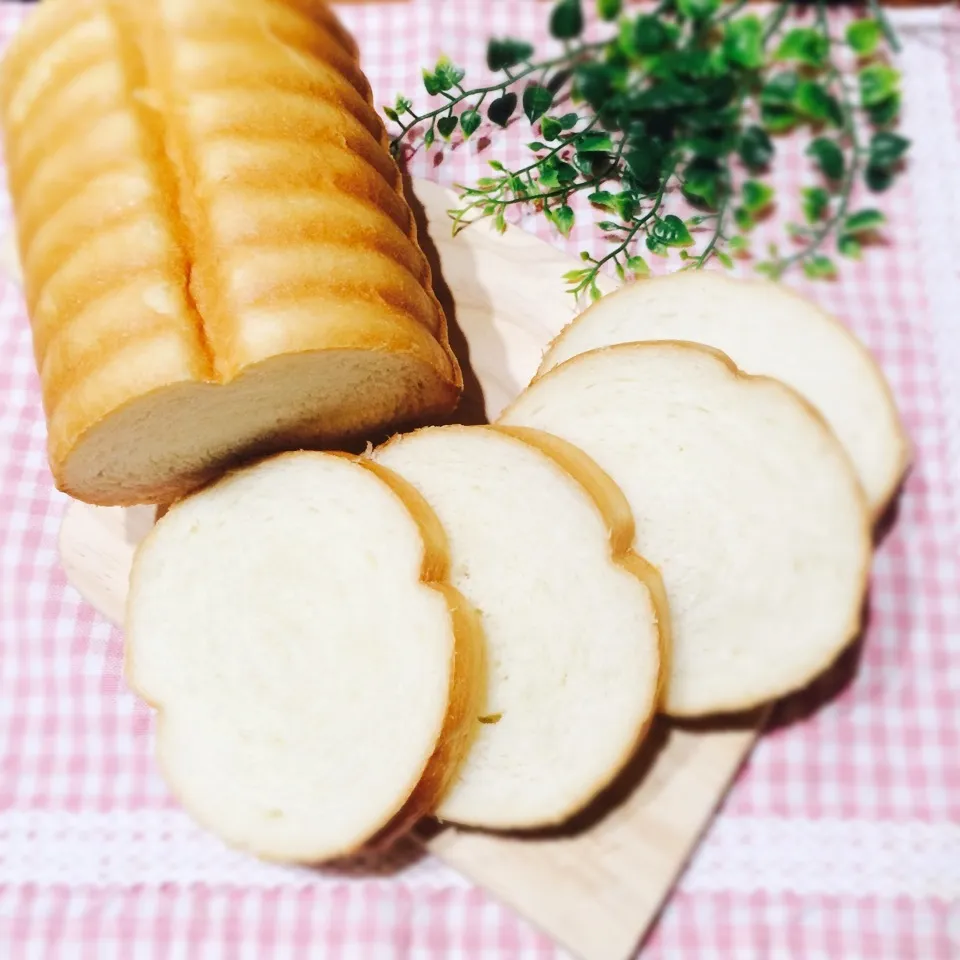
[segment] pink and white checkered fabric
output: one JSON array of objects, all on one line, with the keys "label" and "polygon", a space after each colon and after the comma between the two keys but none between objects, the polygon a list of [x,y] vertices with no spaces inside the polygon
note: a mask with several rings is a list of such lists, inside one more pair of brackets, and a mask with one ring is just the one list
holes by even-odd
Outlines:
[{"label": "pink and white checkered fabric", "polygon": [[[807,290],[862,335],[888,372],[914,443],[915,463],[891,529],[876,557],[867,639],[812,690],[782,704],[642,951],[642,957],[675,960],[943,960],[960,957],[960,537],[957,491],[960,478],[960,281],[953,239],[960,233],[960,12],[898,13],[907,79],[905,127],[915,144],[908,178],[880,201],[889,218],[891,243],[844,267],[841,280]],[[262,866],[230,852],[192,826],[171,800],[151,763],[150,713],[123,687],[120,637],[66,586],[55,546],[64,499],[53,490],[45,461],[44,426],[24,309],[16,285],[0,279],[0,957],[99,960],[286,960],[290,958],[555,958],[563,955],[542,935],[439,863],[412,855],[381,877],[353,878]],[[419,68],[445,52],[475,73],[483,69],[483,37],[510,34],[544,42],[544,5],[522,0],[415,0],[342,8],[380,103],[419,89]],[[478,155],[476,143],[411,160],[413,173],[450,183],[478,175],[488,157],[520,156],[521,130]],[[21,21],[21,6],[0,5],[0,41],[7,41]],[[573,252],[597,243],[585,218],[567,244]],[[777,186],[795,192],[804,169],[793,157]],[[3,197],[0,224],[9,227],[9,207]]]}]

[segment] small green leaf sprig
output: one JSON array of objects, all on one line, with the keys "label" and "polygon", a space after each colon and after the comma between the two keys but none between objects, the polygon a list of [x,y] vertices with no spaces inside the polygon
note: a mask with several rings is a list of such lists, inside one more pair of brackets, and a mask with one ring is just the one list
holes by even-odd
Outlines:
[{"label": "small green leaf sprig", "polygon": [[[484,86],[464,87],[464,71],[445,57],[422,75],[426,93],[443,99],[438,107],[417,113],[410,98],[401,95],[384,113],[399,129],[391,144],[396,153],[419,142],[427,149],[457,132],[469,139],[486,119],[502,129],[523,114],[535,132],[529,162],[514,170],[492,159],[492,175],[459,189],[462,205],[450,212],[456,232],[477,218],[490,218],[502,232],[512,206],[540,211],[564,237],[577,220],[571,199],[584,194],[610,247],[601,257],[581,253],[584,266],[565,275],[573,294],[599,298],[598,273],[611,266],[621,279],[648,274],[647,255],[666,256],[676,250],[685,268],[699,268],[714,260],[729,268],[752,251],[751,232],[773,207],[776,193],[766,177],[776,158],[776,137],[805,129],[811,138],[806,153],[820,182],[801,191],[802,223],[789,223],[790,249],[771,243],[757,269],[775,278],[797,265],[811,278],[830,278],[837,272],[832,253],[855,259],[885,221],[877,209],[851,209],[855,189],[861,181],[872,191],[886,190],[900,169],[910,142],[893,131],[901,108],[900,76],[888,57],[898,49],[895,34],[875,1],[869,17],[849,23],[842,36],[833,36],[823,0],[804,21],[799,6],[784,0],[766,17],[741,13],[747,0],[664,0],[651,12],[626,13],[619,0],[596,0],[598,17],[611,26],[607,39],[586,43],[581,0],[559,0],[550,11],[550,33],[564,45],[561,54],[536,60],[533,46],[519,39],[493,38],[487,46],[487,65],[495,79]],[[686,204],[685,216],[665,210],[670,195]]]}]

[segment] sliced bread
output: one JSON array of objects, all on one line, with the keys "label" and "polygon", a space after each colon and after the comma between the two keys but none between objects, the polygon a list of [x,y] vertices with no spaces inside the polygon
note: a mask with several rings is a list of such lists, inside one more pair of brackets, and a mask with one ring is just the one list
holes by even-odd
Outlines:
[{"label": "sliced bread", "polygon": [[840,439],[853,462],[875,517],[881,512],[898,487],[908,463],[909,447],[889,386],[871,354],[839,321],[781,284],[768,281],[747,281],[708,271],[688,271],[629,285],[591,306],[555,339],[542,360],[540,375],[573,356],[595,348],[626,342],[658,340],[686,340],[710,345],[726,353],[745,372],[773,377],[791,386],[816,407]]},{"label": "sliced bread", "polygon": [[663,342],[619,345],[576,356],[534,381],[502,416],[501,423],[550,431],[582,448],[623,489],[636,521],[635,549],[661,570],[669,602],[674,641],[664,709],[673,715],[692,716],[746,709],[800,687],[829,665],[858,630],[870,555],[869,517],[863,493],[841,444],[813,409],[791,389],[771,379],[742,375],[725,355],[697,344]]},{"label": "sliced bread", "polygon": [[227,842],[267,859],[313,863],[352,853],[380,835],[430,811],[447,787],[475,729],[482,683],[482,642],[475,618],[447,581],[447,553],[442,529],[416,492],[384,468],[331,454],[294,452],[231,475],[172,507],[140,547],[133,566],[127,616],[127,674],[130,684],[158,710],[157,752],[169,784],[188,812]]},{"label": "sliced bread", "polygon": [[394,439],[374,453],[376,461],[399,473],[423,495],[447,530],[453,584],[479,612],[487,645],[488,685],[484,722],[452,788],[438,808],[438,817],[471,826],[501,829],[539,827],[559,823],[581,809],[621,770],[644,734],[656,707],[661,665],[661,637],[668,625],[658,615],[655,598],[663,595],[656,572],[629,550],[634,531],[630,510],[618,488],[583,453],[560,440],[534,431],[505,432],[492,427],[429,428]]}]

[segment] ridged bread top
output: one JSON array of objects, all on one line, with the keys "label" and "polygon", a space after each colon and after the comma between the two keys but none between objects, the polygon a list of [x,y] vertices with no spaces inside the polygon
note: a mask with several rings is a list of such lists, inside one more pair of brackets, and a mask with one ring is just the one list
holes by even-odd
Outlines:
[{"label": "ridged bread top", "polygon": [[[327,349],[404,350],[458,389],[460,377],[393,157],[350,38],[323,4],[294,0],[161,0],[146,4],[120,0],[47,0],[27,23],[9,51],[0,78],[0,102],[27,297],[51,437],[63,457],[86,428],[126,400],[161,386],[185,382],[229,383],[251,365],[285,353]],[[117,370],[137,366],[137,377],[120,389]]]}]

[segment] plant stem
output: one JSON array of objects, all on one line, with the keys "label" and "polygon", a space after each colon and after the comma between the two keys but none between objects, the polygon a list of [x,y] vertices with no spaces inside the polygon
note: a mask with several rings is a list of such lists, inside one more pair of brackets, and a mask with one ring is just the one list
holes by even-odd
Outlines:
[{"label": "plant stem", "polygon": [[625,252],[636,236],[649,221],[656,216],[663,202],[667,187],[673,175],[675,165],[671,165],[665,173],[651,208],[639,219],[634,222],[626,235],[618,245],[601,258],[595,262],[591,271],[579,285],[575,288],[574,292],[578,293],[592,285],[602,267],[608,262],[615,259]]},{"label": "plant stem", "polygon": [[763,30],[763,36],[764,46],[776,32],[788,14],[792,5],[792,0],[782,0],[768,17]]},{"label": "plant stem", "polygon": [[830,79],[836,81],[842,93],[842,106],[844,117],[843,133],[849,138],[851,145],[851,158],[842,181],[836,209],[832,215],[810,234],[810,241],[804,248],[788,257],[777,260],[775,264],[777,276],[781,275],[794,264],[806,259],[818,251],[837,226],[846,216],[856,178],[859,172],[862,152],[854,118],[852,99],[848,88],[838,69],[834,65],[830,71]]},{"label": "plant stem", "polygon": [[726,211],[728,207],[732,190],[731,180],[728,168],[726,178],[726,188],[715,215],[715,224],[713,233],[705,248],[695,262],[698,269],[704,266],[714,253],[717,244],[723,235]]},{"label": "plant stem", "polygon": [[871,14],[878,24],[889,46],[894,53],[899,53],[901,48],[897,34],[882,8],[878,0],[868,0],[867,6]]},{"label": "plant stem", "polygon": [[600,41],[581,45],[554,58],[538,63],[528,64],[524,70],[514,74],[504,71],[509,78],[508,83],[499,82],[485,86],[462,91],[458,96],[451,96],[446,91],[442,92],[449,102],[435,109],[413,117],[409,124],[401,124],[401,132],[391,140],[391,149],[395,150],[408,131],[418,124],[447,112],[467,98],[478,95],[485,95],[499,90],[503,90],[539,70],[546,70],[567,62],[576,62],[588,53],[607,47],[610,41]]}]

